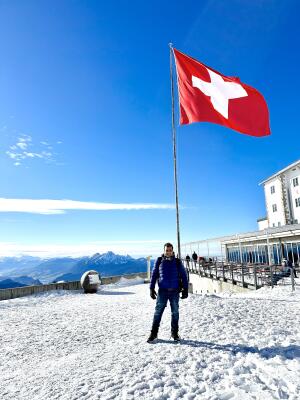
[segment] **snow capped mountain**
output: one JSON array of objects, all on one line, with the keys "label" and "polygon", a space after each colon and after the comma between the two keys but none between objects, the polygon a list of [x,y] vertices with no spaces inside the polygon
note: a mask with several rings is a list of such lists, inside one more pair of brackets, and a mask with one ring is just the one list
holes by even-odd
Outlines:
[{"label": "snow capped mountain", "polygon": [[127,274],[131,273],[140,272],[145,272],[147,268],[147,260],[144,258],[135,259],[128,255],[125,256],[116,254],[111,251],[106,252],[108,253],[101,254],[97,253],[90,257],[86,257],[80,260],[66,273],[62,275],[56,277],[55,281],[62,281],[79,280],[84,272],[88,270],[95,270],[99,272],[101,276],[107,276]]},{"label": "snow capped mountain", "polygon": [[147,260],[144,258],[135,259],[129,255],[118,255],[111,251],[102,254],[96,253],[91,256],[86,256],[78,258],[66,257],[60,257],[47,259],[43,259],[36,257],[27,256],[17,257],[6,257],[0,258],[0,278],[10,278],[15,281],[14,277],[25,275],[31,279],[35,279],[45,283],[61,280],[79,280],[81,276],[86,270],[93,269],[97,270],[102,276],[117,275],[139,272],[145,272],[147,267]]},{"label": "snow capped mountain", "polygon": [[134,260],[133,258],[128,255],[124,256],[115,254],[111,251],[106,252],[108,253],[101,254],[97,253],[92,256],[90,260],[92,262],[103,264],[107,264],[111,263],[118,264],[123,264],[128,262]]}]

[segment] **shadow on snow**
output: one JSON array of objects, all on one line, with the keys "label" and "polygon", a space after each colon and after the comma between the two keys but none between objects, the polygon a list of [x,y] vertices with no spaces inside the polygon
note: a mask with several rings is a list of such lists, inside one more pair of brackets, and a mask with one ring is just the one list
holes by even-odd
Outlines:
[{"label": "shadow on snow", "polygon": [[[183,339],[178,343],[181,345],[193,347],[199,347],[214,350],[226,351],[231,353],[234,355],[238,353],[247,354],[251,353],[253,354],[257,354],[263,358],[269,359],[278,356],[291,360],[293,359],[300,358],[300,346],[296,345],[292,345],[283,347],[277,346],[259,348],[255,346],[249,346],[238,344],[215,344],[217,343]],[[157,339],[157,343],[174,344],[178,344],[172,340]]]}]

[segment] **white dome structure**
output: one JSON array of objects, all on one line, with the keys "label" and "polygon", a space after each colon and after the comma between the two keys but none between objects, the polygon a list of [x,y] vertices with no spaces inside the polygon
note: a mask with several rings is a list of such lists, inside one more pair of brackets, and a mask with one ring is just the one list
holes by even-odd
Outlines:
[{"label": "white dome structure", "polygon": [[84,289],[84,293],[95,293],[99,290],[98,289],[101,284],[101,279],[100,275],[97,271],[93,270],[90,270],[85,272],[82,276],[80,281],[81,283],[82,288]]}]

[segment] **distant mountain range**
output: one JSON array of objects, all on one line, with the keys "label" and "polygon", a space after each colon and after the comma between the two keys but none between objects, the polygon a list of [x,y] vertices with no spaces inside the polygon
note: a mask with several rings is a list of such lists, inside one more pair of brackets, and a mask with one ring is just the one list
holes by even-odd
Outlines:
[{"label": "distant mountain range", "polygon": [[[13,287],[31,285],[61,281],[79,280],[84,272],[91,269],[98,271],[101,276],[107,276],[120,275],[138,272],[145,272],[147,268],[147,260],[143,258],[136,259],[128,255],[126,256],[118,255],[110,251],[103,254],[97,253],[90,257],[88,256],[77,258],[65,257],[57,258],[43,259],[36,257],[27,256],[19,257],[8,257],[0,258],[0,289],[6,287]],[[11,284],[15,286],[6,286]]]},{"label": "distant mountain range", "polygon": [[36,285],[40,285],[43,283],[38,280],[32,278],[28,276],[22,276],[12,277],[0,276],[0,289],[10,288],[28,286]]},{"label": "distant mountain range", "polygon": [[101,276],[119,275],[132,273],[139,272],[146,272],[147,266],[147,260],[144,258],[135,259],[128,255],[126,256],[117,255],[110,251],[103,254],[96,253],[91,257],[84,257],[73,266],[68,272],[57,277],[56,281],[64,280],[65,281],[75,280],[79,280],[84,272],[91,269],[95,270],[100,273]]},{"label": "distant mountain range", "polygon": [[32,278],[37,279],[44,283],[48,283],[53,281],[58,276],[70,270],[81,258],[62,257],[58,258],[43,259],[38,257],[24,256],[20,257],[6,257],[0,258],[0,279],[2,275],[3,276],[13,277],[22,276],[28,276]]}]

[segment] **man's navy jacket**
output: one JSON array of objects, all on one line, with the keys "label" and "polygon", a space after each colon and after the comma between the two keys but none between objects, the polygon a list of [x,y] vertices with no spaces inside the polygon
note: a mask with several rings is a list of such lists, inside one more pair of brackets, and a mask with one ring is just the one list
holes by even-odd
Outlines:
[{"label": "man's navy jacket", "polygon": [[150,284],[150,290],[155,288],[156,281],[158,281],[158,285],[160,289],[179,289],[180,285],[180,278],[182,281],[182,285],[184,289],[188,289],[188,281],[187,274],[183,265],[181,261],[173,256],[169,258],[161,257],[158,258],[153,269]]}]

